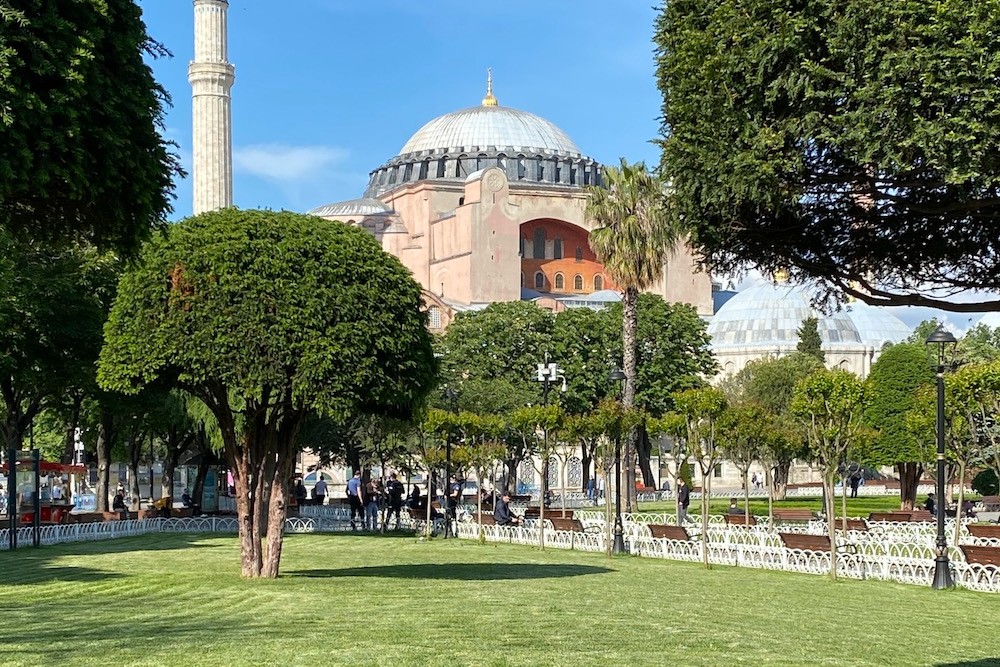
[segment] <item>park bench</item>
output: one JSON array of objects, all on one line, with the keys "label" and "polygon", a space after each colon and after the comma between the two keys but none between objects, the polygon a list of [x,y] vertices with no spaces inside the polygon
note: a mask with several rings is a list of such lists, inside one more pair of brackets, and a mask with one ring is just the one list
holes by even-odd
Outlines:
[{"label": "park bench", "polygon": [[539,518],[540,514],[540,508],[537,506],[529,506],[524,508],[524,513],[523,515],[525,519],[535,519]]},{"label": "park bench", "polygon": [[878,522],[907,522],[911,520],[911,512],[898,511],[896,512],[871,512],[867,520]]},{"label": "park bench", "polygon": [[647,526],[650,531],[652,537],[658,539],[667,539],[685,541],[690,541],[690,536],[687,531],[683,526],[656,524],[648,524]]},{"label": "park bench", "polygon": [[812,511],[808,509],[775,509],[773,513],[775,521],[783,523],[794,522],[807,522],[814,519],[814,515]]},{"label": "park bench", "polygon": [[[847,530],[850,531],[867,532],[869,529],[868,525],[865,519],[859,518],[847,518]],[[844,524],[843,518],[836,518],[834,524],[836,530],[843,530]]]},{"label": "park bench", "polygon": [[968,524],[967,528],[972,536],[979,538],[985,538],[1000,539],[1000,525],[994,524]]},{"label": "park bench", "polygon": [[495,518],[492,513],[488,513],[484,512],[481,516],[477,513],[473,513],[473,520],[477,522],[481,525],[496,525]]},{"label": "park bench", "polygon": [[980,502],[982,503],[984,511],[991,512],[1000,511],[1000,496],[994,496],[984,496]]},{"label": "park bench", "polygon": [[552,523],[554,529],[558,531],[581,532],[579,533],[585,532],[582,522],[578,519],[568,518],[553,517],[548,520]]},{"label": "park bench", "polygon": [[805,551],[830,552],[830,540],[828,535],[816,535],[797,533],[779,533],[780,538],[786,548]]},{"label": "park bench", "polygon": [[745,515],[741,513],[742,514],[724,514],[727,525],[734,526],[732,525],[743,526],[756,526],[757,524],[756,518],[752,515],[750,515],[748,520]]},{"label": "park bench", "polygon": [[910,516],[910,521],[935,521],[935,516],[926,510],[914,510],[909,512]]},{"label": "park bench", "polygon": [[972,563],[1000,567],[1000,547],[967,545],[961,545],[962,550],[968,563]]}]

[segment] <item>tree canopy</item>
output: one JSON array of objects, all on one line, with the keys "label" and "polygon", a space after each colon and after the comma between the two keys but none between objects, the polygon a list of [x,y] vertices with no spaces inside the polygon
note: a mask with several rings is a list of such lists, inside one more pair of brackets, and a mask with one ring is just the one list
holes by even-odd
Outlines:
[{"label": "tree canopy", "polygon": [[77,0],[73,2],[41,2],[37,0],[5,0],[0,3],[0,227],[32,239],[83,238],[100,245],[133,251],[153,226],[164,222],[170,211],[174,177],[180,173],[179,162],[160,133],[167,96],[142,57],[168,55],[164,48],[148,36],[139,8],[133,0]]},{"label": "tree canopy", "polygon": [[[411,417],[437,382],[436,363],[421,307],[420,289],[407,270],[362,229],[293,213],[226,209],[189,218],[151,241],[123,278],[105,330],[106,343],[100,357],[99,380],[106,389],[128,392],[157,381],[183,388],[208,406],[219,423],[224,449],[236,482],[244,576],[277,576],[297,432],[310,414],[342,417],[356,413]],[[268,535],[266,564],[262,562],[261,539],[265,520]]]},{"label": "tree canopy", "polygon": [[995,93],[1000,71],[1000,13],[993,4],[947,0],[919,1],[835,0],[673,0],[664,5],[655,27],[658,86],[662,93],[662,171],[672,187],[674,213],[692,227],[695,245],[713,268],[730,271],[753,264],[766,272],[787,268],[797,278],[821,281],[830,292],[846,292],[874,305],[923,305],[964,312],[1000,309],[1000,300],[961,302],[948,298],[959,290],[1000,288],[1000,243],[995,232],[1000,209],[1000,110]]},{"label": "tree canopy", "polygon": [[822,340],[818,330],[818,319],[815,317],[807,317],[802,322],[800,327],[797,331],[799,338],[796,348],[797,352],[815,357],[821,363],[825,361],[825,354],[822,349]]}]

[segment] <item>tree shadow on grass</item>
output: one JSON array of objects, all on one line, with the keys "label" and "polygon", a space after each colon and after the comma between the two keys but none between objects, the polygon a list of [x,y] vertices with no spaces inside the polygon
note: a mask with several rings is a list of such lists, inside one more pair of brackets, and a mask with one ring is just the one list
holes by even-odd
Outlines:
[{"label": "tree shadow on grass", "polygon": [[320,569],[287,571],[287,576],[313,578],[367,577],[382,578],[448,580],[478,581],[559,578],[603,574],[616,571],[605,567],[581,565],[556,565],[527,563],[487,564],[455,563],[457,564],[411,564],[389,565],[335,569]]},{"label": "tree shadow on grass", "polygon": [[0,552],[0,585],[30,585],[53,581],[92,582],[114,580],[123,576],[117,573],[87,567],[54,565],[54,561],[62,557],[84,555],[109,555],[133,552],[201,548],[220,548],[222,545],[200,544],[196,543],[214,536],[210,535],[172,533],[120,538],[37,547],[21,547],[14,551]]},{"label": "tree shadow on grass", "polygon": [[940,663],[934,666],[937,667],[1000,667],[1000,657],[995,657],[991,658],[985,658],[972,661],[968,661],[945,663]]},{"label": "tree shadow on grass", "polygon": [[[0,665],[21,660],[23,664],[59,664],[68,660],[80,658],[81,646],[86,653],[95,654],[105,651],[109,656],[115,654],[123,643],[131,645],[155,644],[160,647],[167,640],[183,646],[198,646],[206,636],[246,630],[246,623],[214,616],[209,623],[204,619],[165,618],[159,619],[144,619],[142,623],[130,622],[125,610],[116,609],[114,614],[95,610],[93,614],[76,614],[70,623],[66,618],[41,617],[29,625],[14,628],[7,632],[0,627]],[[260,632],[266,632],[269,628],[261,627]]]}]

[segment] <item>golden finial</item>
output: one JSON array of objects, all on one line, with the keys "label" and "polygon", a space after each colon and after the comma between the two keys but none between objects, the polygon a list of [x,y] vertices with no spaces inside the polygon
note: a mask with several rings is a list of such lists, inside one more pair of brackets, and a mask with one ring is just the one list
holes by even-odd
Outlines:
[{"label": "golden finial", "polygon": [[773,279],[776,284],[784,284],[788,282],[789,278],[789,272],[784,269],[778,269],[773,275]]},{"label": "golden finial", "polygon": [[492,89],[492,69],[488,67],[487,90],[486,96],[482,99],[482,106],[487,107],[495,107],[499,105],[497,99],[494,97]]}]

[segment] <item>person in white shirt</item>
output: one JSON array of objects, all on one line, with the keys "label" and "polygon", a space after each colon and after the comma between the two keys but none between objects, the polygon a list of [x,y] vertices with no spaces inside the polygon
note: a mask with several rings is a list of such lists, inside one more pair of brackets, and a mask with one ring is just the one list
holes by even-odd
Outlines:
[{"label": "person in white shirt", "polygon": [[325,498],[327,494],[327,484],[321,477],[316,483],[313,489],[313,497],[316,505],[323,505],[325,502]]}]

